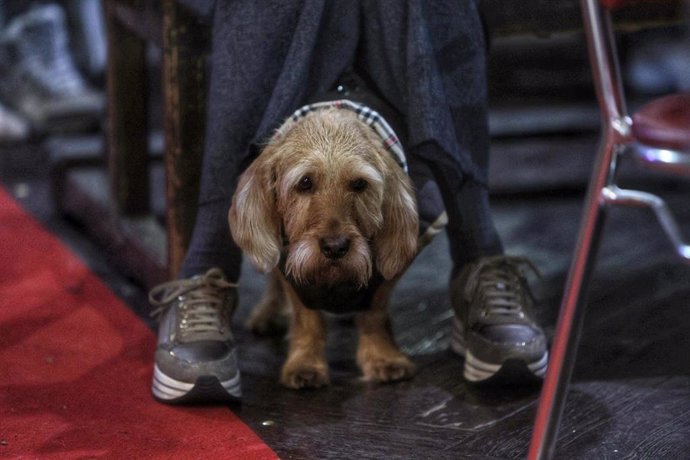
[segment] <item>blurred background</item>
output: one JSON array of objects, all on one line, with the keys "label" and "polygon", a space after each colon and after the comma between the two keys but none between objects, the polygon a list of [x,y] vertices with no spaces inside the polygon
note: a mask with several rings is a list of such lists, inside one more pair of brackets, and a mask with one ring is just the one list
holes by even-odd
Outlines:
[{"label": "blurred background", "polygon": [[[0,184],[28,211],[71,248],[153,329],[145,292],[174,273],[193,222],[197,168],[203,148],[205,95],[209,27],[201,16],[176,1],[120,0],[0,1]],[[255,338],[241,328],[249,307],[259,297],[264,280],[248,267],[243,270],[240,310],[236,318],[246,393],[241,418],[281,455],[331,452],[334,458],[364,452],[382,436],[391,452],[418,458],[443,458],[454,445],[464,442],[468,457],[479,458],[491,449],[491,458],[521,458],[527,447],[538,388],[482,393],[461,381],[461,362],[446,353],[450,318],[445,275],[451,267],[443,234],[428,247],[405,276],[393,298],[396,336],[421,370],[416,379],[383,393],[352,384],[356,373],[352,359],[353,338],[336,325],[330,352],[335,359],[334,387],[303,404],[306,397],[277,388],[275,380],[285,349],[281,341]],[[490,180],[494,217],[509,254],[528,256],[542,272],[534,287],[541,301],[540,318],[551,336],[598,142],[600,123],[577,0],[481,1],[489,42],[490,130],[492,134]],[[637,210],[620,210],[608,219],[590,297],[590,308],[563,423],[560,458],[685,458],[690,450],[690,366],[687,301],[690,296],[690,268],[678,261],[651,214]],[[630,109],[662,94],[690,90],[690,8],[685,1],[654,1],[615,13],[616,33]],[[690,236],[690,182],[646,172],[621,164],[622,183],[640,184],[670,200],[686,238]],[[325,425],[334,431],[356,429],[363,446],[331,442],[320,430]],[[424,450],[410,454],[392,440],[422,432]],[[263,424],[266,412],[288,428],[272,431]],[[420,415],[418,408],[441,402],[447,410]],[[317,422],[305,426],[300,417]]]}]

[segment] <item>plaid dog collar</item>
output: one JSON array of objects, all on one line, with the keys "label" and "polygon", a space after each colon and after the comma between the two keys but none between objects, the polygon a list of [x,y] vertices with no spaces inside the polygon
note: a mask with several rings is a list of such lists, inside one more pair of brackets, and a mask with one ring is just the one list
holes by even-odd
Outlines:
[{"label": "plaid dog collar", "polygon": [[[335,108],[349,110],[355,112],[360,120],[373,129],[379,136],[385,149],[391,154],[396,162],[407,174],[408,168],[402,144],[392,128],[380,114],[367,106],[345,99],[340,100],[319,102],[304,106],[294,112],[289,119],[294,122],[298,121],[310,113],[319,110],[329,108]],[[283,135],[288,127],[284,123],[276,132],[277,135]]]}]

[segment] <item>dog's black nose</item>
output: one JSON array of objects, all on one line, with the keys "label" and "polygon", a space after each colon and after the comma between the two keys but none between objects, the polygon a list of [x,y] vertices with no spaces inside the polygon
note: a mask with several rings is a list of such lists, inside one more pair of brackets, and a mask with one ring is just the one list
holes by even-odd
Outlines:
[{"label": "dog's black nose", "polygon": [[346,255],[349,250],[350,244],[349,238],[342,236],[335,237],[328,237],[320,239],[320,248],[322,253],[329,259],[338,259]]}]

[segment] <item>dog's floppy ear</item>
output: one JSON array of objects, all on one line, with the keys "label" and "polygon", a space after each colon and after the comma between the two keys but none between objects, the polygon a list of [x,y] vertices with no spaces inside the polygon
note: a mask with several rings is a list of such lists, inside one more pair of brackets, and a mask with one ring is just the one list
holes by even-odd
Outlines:
[{"label": "dog's floppy ear", "polygon": [[419,227],[416,203],[409,180],[402,169],[389,156],[386,160],[383,206],[382,204],[383,226],[375,238],[377,265],[379,271],[385,279],[391,279],[403,272],[416,255]]},{"label": "dog's floppy ear", "polygon": [[274,268],[279,262],[281,248],[280,231],[280,221],[275,208],[275,180],[271,164],[273,146],[269,145],[245,171],[240,177],[228,215],[229,224],[232,236],[236,243],[251,260],[257,269],[263,272],[267,272]]}]

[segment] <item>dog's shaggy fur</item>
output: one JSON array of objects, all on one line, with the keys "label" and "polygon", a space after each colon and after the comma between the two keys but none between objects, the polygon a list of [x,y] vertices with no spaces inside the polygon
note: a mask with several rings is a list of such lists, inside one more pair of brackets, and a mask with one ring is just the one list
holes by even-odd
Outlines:
[{"label": "dog's shaggy fur", "polygon": [[[266,332],[277,323],[282,310],[291,310],[290,341],[288,356],[281,373],[281,383],[290,388],[319,387],[329,382],[325,351],[326,332],[321,310],[358,310],[356,321],[359,333],[357,360],[366,380],[391,381],[410,377],[414,371],[413,363],[399,350],[393,338],[388,313],[388,299],[395,283],[415,256],[417,249],[418,215],[410,181],[402,169],[383,147],[381,138],[352,111],[332,108],[315,111],[281,129],[240,178],[229,214],[230,228],[235,241],[258,269],[272,274],[264,298],[251,317],[250,325],[255,331]],[[335,309],[329,302],[339,303]]]}]

